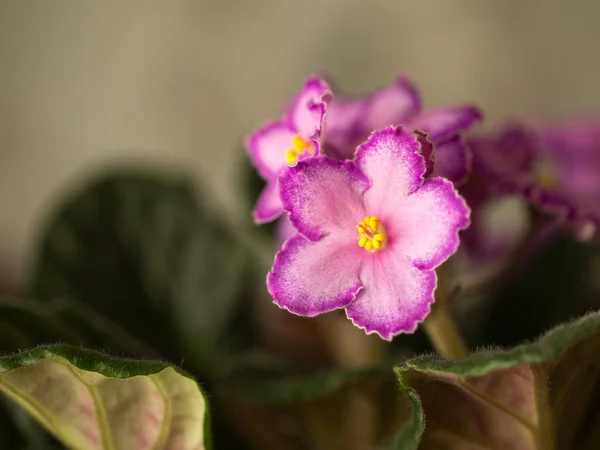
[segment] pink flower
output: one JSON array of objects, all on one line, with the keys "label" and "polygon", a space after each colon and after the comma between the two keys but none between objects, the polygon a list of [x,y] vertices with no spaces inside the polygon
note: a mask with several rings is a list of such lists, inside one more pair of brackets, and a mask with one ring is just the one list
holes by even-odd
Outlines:
[{"label": "pink flower", "polygon": [[352,159],[357,145],[365,140],[372,131],[392,125],[401,125],[426,133],[434,146],[433,158],[436,164],[430,168],[434,176],[442,176],[456,183],[463,181],[470,169],[470,154],[467,147],[462,140],[460,133],[471,128],[481,120],[483,116],[477,108],[467,105],[431,108],[423,110],[420,95],[414,84],[407,77],[399,77],[394,83],[364,97],[351,99],[345,99],[336,95],[328,107],[325,152],[338,159]]},{"label": "pink flower", "polygon": [[459,244],[458,231],[468,226],[470,211],[449,180],[438,177],[425,180],[426,168],[418,135],[399,125],[375,132],[357,149],[355,161],[339,161],[320,156],[299,162],[297,166],[284,171],[279,179],[282,204],[298,233],[283,245],[267,278],[267,286],[277,305],[298,315],[311,316],[342,308],[355,325],[388,340],[401,332],[413,332],[429,312],[437,282],[434,269],[455,252]]},{"label": "pink flower", "polygon": [[288,112],[279,120],[268,123],[248,137],[246,144],[250,158],[263,179],[267,180],[267,185],[259,197],[253,213],[254,218],[257,223],[265,223],[276,219],[283,212],[277,188],[277,178],[282,170],[288,165],[293,166],[299,161],[319,154],[320,145],[319,140],[321,135],[327,104],[331,97],[330,89],[326,82],[314,77],[308,79],[292,104]]}]

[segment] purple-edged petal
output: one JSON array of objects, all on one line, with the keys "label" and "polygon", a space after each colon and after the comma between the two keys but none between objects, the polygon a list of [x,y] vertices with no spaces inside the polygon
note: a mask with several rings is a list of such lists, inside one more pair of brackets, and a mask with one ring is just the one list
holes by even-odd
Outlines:
[{"label": "purple-edged petal", "polygon": [[437,282],[435,271],[421,271],[414,267],[407,259],[403,258],[392,252],[381,251],[365,262],[361,270],[360,277],[363,287],[354,300],[346,309],[347,316],[357,326],[364,329],[368,334],[376,333],[386,340],[390,340],[399,333],[412,333],[416,328],[418,323],[425,319],[434,300],[434,292]]},{"label": "purple-edged petal", "polygon": [[459,244],[458,231],[468,227],[470,218],[470,210],[463,199],[459,195],[450,181],[438,177],[424,182],[423,186],[405,199],[403,204],[393,210],[391,219],[386,222],[389,242],[387,251],[407,256],[419,270],[432,270],[441,264],[455,252]]},{"label": "purple-edged petal", "polygon": [[452,107],[445,107],[426,110],[413,118],[407,125],[428,132],[433,142],[437,142],[448,139],[452,137],[461,131],[465,131],[480,121],[483,117],[482,113],[476,108],[471,106],[456,106]]},{"label": "purple-edged petal", "polygon": [[259,196],[253,212],[253,216],[255,223],[260,224],[270,222],[280,216],[283,211],[278,192],[278,184],[276,180],[268,183]]},{"label": "purple-edged petal", "polygon": [[296,235],[286,243],[276,256],[272,270],[267,276],[267,287],[277,305],[295,314],[311,317],[323,313],[348,306],[354,299],[361,286],[359,271],[363,250],[357,246],[356,242],[341,238],[337,235],[329,235],[316,242],[309,241],[301,235]]},{"label": "purple-edged petal", "polygon": [[328,84],[324,80],[314,77],[310,77],[305,83],[302,89],[293,102],[288,118],[288,122],[291,128],[295,129],[304,139],[310,139],[316,137],[320,134],[326,110],[326,105],[330,101],[332,94]]},{"label": "purple-edged petal", "polygon": [[275,177],[286,164],[285,155],[287,150],[292,148],[292,140],[295,134],[288,126],[280,122],[271,122],[250,135],[247,141],[247,148],[252,161],[261,176],[265,179],[270,179]]},{"label": "purple-edged petal", "polygon": [[425,162],[426,167],[426,171],[424,175],[426,177],[430,176],[433,172],[435,167],[434,154],[434,146],[430,139],[428,134],[424,132],[417,130],[413,130],[421,146],[421,155]]},{"label": "purple-edged petal", "polygon": [[426,169],[424,158],[421,154],[421,146],[417,135],[406,128],[398,126],[388,128],[372,133],[368,140],[357,149],[356,158],[356,163],[359,168],[372,182],[372,186],[365,194],[365,207],[369,214],[381,215],[383,211],[393,211],[396,205],[403,203],[406,196],[421,187]]},{"label": "purple-edged petal", "polygon": [[382,89],[374,93],[368,100],[368,105],[365,112],[365,116],[362,119],[362,125],[364,132],[368,132],[391,125],[403,124],[410,120],[420,111],[421,105],[421,100],[417,90],[413,83],[407,77],[400,77],[393,84]]},{"label": "purple-edged petal", "polygon": [[369,187],[370,183],[363,173],[351,161],[336,161],[323,156],[319,156],[299,162],[296,167],[285,170],[279,178],[280,190],[280,196],[284,209],[290,212],[290,220],[296,229],[310,240],[317,240],[327,233],[335,232],[355,236],[357,224],[365,214],[362,201],[362,193]]},{"label": "purple-edged petal", "polygon": [[471,165],[471,157],[470,150],[460,137],[456,136],[435,146],[435,166],[432,176],[440,176],[448,179],[454,183],[458,183],[463,182],[470,171]]}]

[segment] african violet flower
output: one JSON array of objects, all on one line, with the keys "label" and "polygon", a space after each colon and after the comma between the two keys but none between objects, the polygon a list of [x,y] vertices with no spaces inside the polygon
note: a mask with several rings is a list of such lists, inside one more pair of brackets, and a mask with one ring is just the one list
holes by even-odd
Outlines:
[{"label": "african violet flower", "polygon": [[277,177],[282,170],[302,160],[322,153],[338,159],[352,159],[358,144],[366,139],[372,131],[391,125],[404,125],[426,133],[422,137],[429,174],[443,176],[454,182],[463,181],[469,169],[469,152],[460,137],[460,132],[469,129],[483,117],[476,108],[469,106],[446,107],[422,111],[421,100],[415,87],[407,78],[401,77],[394,83],[364,98],[350,99],[334,99],[327,83],[319,78],[309,78],[297,96],[289,112],[282,119],[267,124],[252,134],[247,141],[247,147],[252,161],[268,184],[260,196],[254,211],[254,218],[257,223],[269,222],[280,216],[282,210],[277,191]]},{"label": "african violet flower", "polygon": [[288,110],[280,120],[270,122],[255,132],[248,138],[246,146],[252,161],[262,178],[267,181],[267,185],[259,197],[253,213],[256,223],[264,223],[274,220],[281,214],[282,210],[277,187],[277,178],[283,168],[287,165],[293,166],[299,161],[313,156],[319,153],[320,145],[319,140],[321,135],[327,104],[332,96],[329,87],[324,81],[313,77],[308,79]]},{"label": "african violet flower", "polygon": [[396,126],[374,132],[357,150],[355,161],[341,161],[319,156],[301,161],[295,167],[284,171],[278,180],[282,203],[298,233],[283,245],[267,278],[267,286],[277,305],[298,315],[311,316],[342,308],[355,325],[389,340],[396,334],[413,331],[429,312],[437,282],[434,269],[456,251],[459,242],[458,231],[469,225],[469,209],[450,181],[439,177],[425,179],[426,166],[418,136],[407,128]]},{"label": "african violet flower", "polygon": [[474,153],[474,165],[490,182],[494,183],[504,192],[521,194],[531,202],[546,211],[556,213],[566,218],[575,228],[580,237],[590,237],[594,230],[593,224],[600,224],[600,121],[586,120],[577,120],[568,122],[548,123],[529,121],[509,125],[494,135],[483,136],[470,143]]},{"label": "african violet flower", "polygon": [[435,167],[431,167],[434,176],[443,176],[456,183],[462,181],[469,171],[469,153],[460,136],[460,132],[467,130],[480,121],[482,116],[479,110],[471,106],[453,106],[422,110],[422,101],[416,88],[407,77],[400,77],[393,84],[362,98],[345,99],[335,96],[328,107],[325,152],[340,159],[352,159],[357,145],[365,139],[372,131],[391,125],[401,125],[426,132],[434,148]]}]

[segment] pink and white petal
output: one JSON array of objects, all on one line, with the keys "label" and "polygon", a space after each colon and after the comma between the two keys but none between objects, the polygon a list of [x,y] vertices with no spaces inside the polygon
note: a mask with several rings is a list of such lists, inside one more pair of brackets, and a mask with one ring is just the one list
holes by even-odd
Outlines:
[{"label": "pink and white petal", "polygon": [[421,270],[433,270],[445,261],[457,250],[459,243],[459,231],[468,227],[470,223],[470,210],[463,198],[459,195],[450,181],[439,177],[424,182],[423,186],[406,198],[404,203],[392,211],[392,216],[386,223],[388,235],[388,249],[408,257],[413,263],[415,267]]},{"label": "pink and white petal", "polygon": [[421,186],[426,169],[425,161],[421,153],[421,145],[417,135],[407,128],[399,126],[393,126],[372,133],[368,140],[359,146],[356,153],[356,163],[359,168],[371,181],[372,185],[365,194],[365,206],[370,215],[380,215],[383,209],[392,209],[397,204],[402,204],[407,196]]},{"label": "pink and white petal", "polygon": [[279,178],[280,196],[284,209],[290,212],[289,218],[293,225],[298,231],[309,239],[315,241],[329,233],[341,233],[356,236],[356,224],[365,216],[362,195],[370,185],[366,176],[350,161],[337,161],[323,156],[319,156],[299,162],[296,167],[284,170]]},{"label": "pink and white petal", "polygon": [[283,211],[281,201],[279,197],[278,183],[275,179],[267,184],[259,196],[253,212],[253,216],[255,223],[260,224],[271,222],[279,217]]},{"label": "pink and white petal", "polygon": [[368,133],[374,130],[386,127],[392,125],[397,125],[404,124],[413,118],[421,110],[421,101],[420,96],[414,84],[407,77],[399,77],[393,84],[382,89],[371,95],[368,100],[368,106],[362,119],[362,123],[363,131]]},{"label": "pink and white petal", "polygon": [[367,334],[376,333],[382,338],[389,341],[397,334],[414,332],[419,322],[423,321],[430,311],[430,306],[434,301],[434,293],[437,283],[435,271],[421,271],[414,267],[410,261],[395,252],[382,251],[375,254],[369,260],[365,260],[361,269],[360,277],[363,287],[354,300],[346,309],[347,316],[357,326],[365,330]]},{"label": "pink and white petal", "polygon": [[407,124],[414,128],[427,132],[430,136],[431,140],[435,143],[448,139],[460,132],[469,129],[483,119],[483,114],[476,108],[472,106],[453,106],[426,110],[416,116]]},{"label": "pink and white petal", "polygon": [[267,288],[278,306],[295,314],[311,317],[323,313],[348,306],[354,299],[361,288],[359,270],[364,251],[357,246],[355,242],[335,234],[326,236],[314,243],[297,234],[285,243],[281,251],[276,255],[272,270],[267,276]]},{"label": "pink and white petal", "polygon": [[303,87],[295,99],[290,110],[288,118],[288,125],[305,139],[312,139],[320,135],[326,111],[326,107],[332,97],[331,90],[327,82],[316,77],[311,77],[305,83]]},{"label": "pink and white petal", "polygon": [[446,178],[454,183],[458,183],[463,182],[471,169],[471,154],[469,149],[459,136],[453,138],[436,145],[434,152],[435,165],[432,176],[440,176]]},{"label": "pink and white petal", "polygon": [[255,132],[248,137],[246,145],[251,161],[257,168],[260,175],[265,179],[271,179],[277,176],[282,168],[286,166],[286,162],[285,158],[286,150],[292,148],[292,140],[295,134],[288,126],[281,122],[271,122]]}]

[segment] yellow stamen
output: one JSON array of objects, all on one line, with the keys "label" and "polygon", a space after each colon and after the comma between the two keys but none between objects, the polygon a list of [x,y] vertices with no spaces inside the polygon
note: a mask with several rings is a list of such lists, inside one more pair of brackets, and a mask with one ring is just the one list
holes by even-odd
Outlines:
[{"label": "yellow stamen", "polygon": [[286,163],[291,167],[297,164],[298,158],[297,154],[293,150],[289,149],[291,150],[287,150],[285,157],[286,157]]},{"label": "yellow stamen", "polygon": [[558,176],[556,167],[554,163],[550,159],[546,158],[537,158],[533,163],[533,172],[535,179],[540,186],[545,189],[550,190],[556,188],[558,184]]},{"label": "yellow stamen", "polygon": [[296,152],[300,153],[305,150],[304,149],[306,145],[306,143],[303,138],[299,136],[295,136],[292,140],[292,144]]},{"label": "yellow stamen", "polygon": [[306,152],[310,154],[310,155],[314,155],[315,151],[315,146],[313,142],[309,141],[305,141],[302,137],[297,135],[292,138],[292,148],[288,149],[285,156],[287,164],[292,167],[296,165],[299,159],[300,155]]},{"label": "yellow stamen", "polygon": [[366,216],[363,221],[359,222],[357,225],[357,229],[359,236],[358,245],[366,250],[370,252],[376,252],[385,248],[387,244],[387,234],[385,229],[381,223],[379,217],[375,216]]}]

